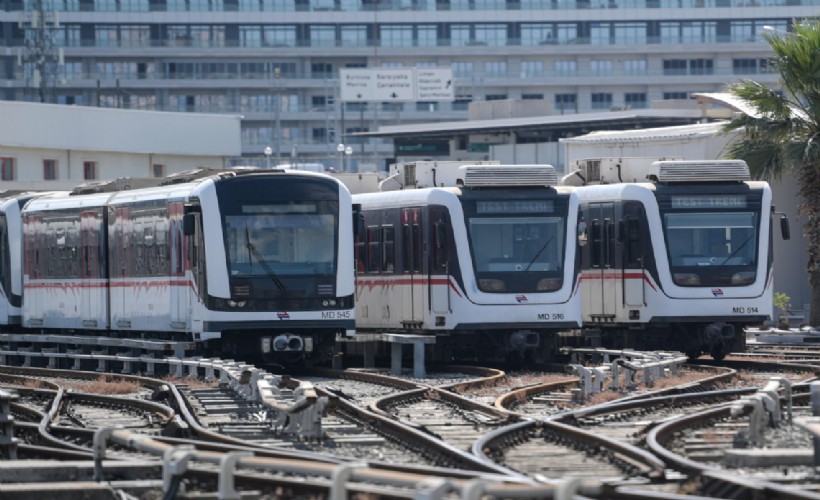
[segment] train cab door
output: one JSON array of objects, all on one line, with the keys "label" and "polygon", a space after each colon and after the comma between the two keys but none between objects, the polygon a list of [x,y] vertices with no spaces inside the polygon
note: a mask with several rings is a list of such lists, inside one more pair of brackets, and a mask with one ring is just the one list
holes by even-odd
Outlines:
[{"label": "train cab door", "polygon": [[645,290],[646,282],[644,278],[644,262],[645,256],[642,233],[643,222],[643,212],[639,203],[635,202],[628,202],[624,204],[622,218],[619,224],[619,239],[621,251],[620,262],[623,269],[623,304],[631,309],[645,306]]},{"label": "train cab door", "polygon": [[614,317],[615,312],[617,285],[617,275],[613,265],[617,234],[616,233],[617,227],[614,220],[614,203],[593,203],[589,205],[589,212],[590,278],[589,285],[586,289],[586,300],[590,307],[590,314],[594,320],[602,320]]},{"label": "train cab door", "polygon": [[106,291],[102,288],[103,282],[100,270],[100,254],[99,250],[100,240],[100,228],[96,211],[83,211],[80,218],[80,276],[91,286],[84,286],[80,288],[81,301],[81,319],[84,326],[94,328],[106,326],[102,317],[103,303]]},{"label": "train cab door", "polygon": [[406,325],[414,326],[420,324],[423,320],[423,294],[424,290],[422,270],[423,254],[423,240],[421,230],[421,211],[418,207],[409,209],[402,209],[400,215],[401,220],[402,256],[402,271],[409,283],[406,287],[407,293],[402,294],[403,299],[402,310],[402,322]]},{"label": "train cab door", "polygon": [[449,255],[449,239],[451,234],[449,218],[446,209],[442,207],[432,207],[430,211],[430,254],[428,276],[428,284],[430,292],[430,308],[433,313],[440,314],[450,313],[450,259],[456,257]]},{"label": "train cab door", "polygon": [[170,224],[169,230],[171,254],[170,263],[170,274],[171,278],[170,289],[170,321],[172,328],[180,328],[187,327],[190,310],[190,298],[192,294],[192,288],[185,278],[186,262],[186,254],[182,227],[183,203],[179,202],[174,202],[169,204],[168,208]]},{"label": "train cab door", "polygon": [[183,232],[186,236],[185,240],[187,247],[187,259],[186,272],[190,274],[195,292],[189,300],[192,307],[191,321],[191,330],[195,332],[201,332],[203,327],[202,307],[194,307],[197,303],[202,304],[207,291],[205,280],[205,261],[201,219],[201,212],[199,207],[192,207],[189,213],[184,215],[190,222],[183,221],[183,226],[188,226]]}]

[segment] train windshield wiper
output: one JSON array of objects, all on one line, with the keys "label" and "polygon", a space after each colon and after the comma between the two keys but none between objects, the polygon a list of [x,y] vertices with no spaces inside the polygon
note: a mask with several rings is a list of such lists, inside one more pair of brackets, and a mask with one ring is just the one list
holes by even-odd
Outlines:
[{"label": "train windshield wiper", "polygon": [[752,238],[753,238],[754,234],[752,234],[727,257],[726,258],[720,265],[721,266],[725,265],[728,261],[741,251]]},{"label": "train windshield wiper", "polygon": [[527,272],[541,254],[544,251],[554,238],[555,235],[553,234],[538,251],[523,271],[523,272]]},{"label": "train windshield wiper", "polygon": [[261,254],[250,241],[248,232],[246,227],[245,235],[246,237],[246,246],[249,252],[257,261],[260,264],[267,275],[282,292],[288,292],[285,286]]}]

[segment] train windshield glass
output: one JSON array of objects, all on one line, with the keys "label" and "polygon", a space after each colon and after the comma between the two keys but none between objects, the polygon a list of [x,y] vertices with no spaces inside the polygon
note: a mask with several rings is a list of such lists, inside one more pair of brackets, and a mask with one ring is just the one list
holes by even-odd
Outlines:
[{"label": "train windshield glass", "polygon": [[566,208],[563,203],[557,203],[553,200],[482,200],[465,207],[472,255],[480,290],[487,292],[526,292],[551,291],[560,288],[562,283],[565,240]]},{"label": "train windshield glass", "polygon": [[663,214],[663,220],[671,269],[675,283],[683,286],[742,285],[754,282],[756,275],[758,246],[757,242],[759,219],[757,213],[752,211],[720,211],[709,210],[694,212],[675,212]]},{"label": "train windshield glass", "polygon": [[292,202],[279,204],[247,204],[241,206],[240,214],[225,216],[225,224],[230,276],[276,276],[299,275],[323,275],[334,274],[336,265],[335,256],[336,216],[332,213],[322,213],[321,202]]}]

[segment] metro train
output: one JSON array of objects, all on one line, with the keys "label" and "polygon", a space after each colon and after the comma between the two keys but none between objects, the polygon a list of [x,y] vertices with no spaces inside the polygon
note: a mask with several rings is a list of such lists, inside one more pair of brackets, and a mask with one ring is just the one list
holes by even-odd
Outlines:
[{"label": "metro train", "polygon": [[228,170],[215,173],[202,170],[172,176],[153,188],[121,189],[98,186],[89,194],[63,192],[6,196],[0,203],[0,257],[2,292],[0,323],[5,331],[37,333],[65,332],[129,337],[194,341],[203,352],[294,361],[330,355],[336,336],[355,333],[353,239],[355,222],[351,195],[345,186],[327,175],[307,172],[268,170]]},{"label": "metro train", "polygon": [[360,205],[366,223],[355,242],[357,267],[356,310],[357,333],[380,332],[435,335],[434,359],[463,359],[523,361],[549,360],[557,353],[557,332],[581,327],[581,301],[577,288],[576,234],[579,200],[572,188],[556,186],[558,179],[553,166],[458,165],[453,162],[417,162],[394,167],[404,170],[383,182],[385,186],[404,189],[353,195],[354,203]]},{"label": "metro train", "polygon": [[751,181],[747,164],[739,160],[695,161],[655,161],[641,157],[580,160],[579,169],[563,178],[562,183],[575,185],[580,201],[579,241],[580,245],[584,335],[609,347],[680,350],[693,358],[707,352],[717,359],[745,348],[745,328],[771,318],[773,305],[772,217],[780,216],[782,239],[789,239],[788,220],[772,207],[772,191],[767,183]]}]

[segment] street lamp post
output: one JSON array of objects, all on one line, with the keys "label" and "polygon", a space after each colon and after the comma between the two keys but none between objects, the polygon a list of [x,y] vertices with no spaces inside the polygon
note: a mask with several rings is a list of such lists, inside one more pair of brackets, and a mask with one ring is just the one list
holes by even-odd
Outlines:
[{"label": "street lamp post", "polygon": [[353,148],[350,146],[346,146],[344,151],[346,156],[344,163],[345,165],[345,171],[347,171],[349,163],[349,159],[353,152]]},{"label": "street lamp post", "polygon": [[339,172],[344,172],[344,159],[345,145],[342,143],[338,143],[336,149],[338,153],[338,158],[337,167]]},{"label": "street lamp post", "polygon": [[353,150],[351,146],[346,146],[342,143],[339,143],[336,148],[339,155],[338,163],[338,167],[340,172],[346,172],[347,160],[345,157],[349,158],[353,154]]},{"label": "street lamp post", "polygon": [[267,169],[270,169],[271,167],[270,163],[271,155],[273,152],[271,147],[270,146],[266,146],[263,152],[265,152],[264,153],[266,157],[266,165]]}]

